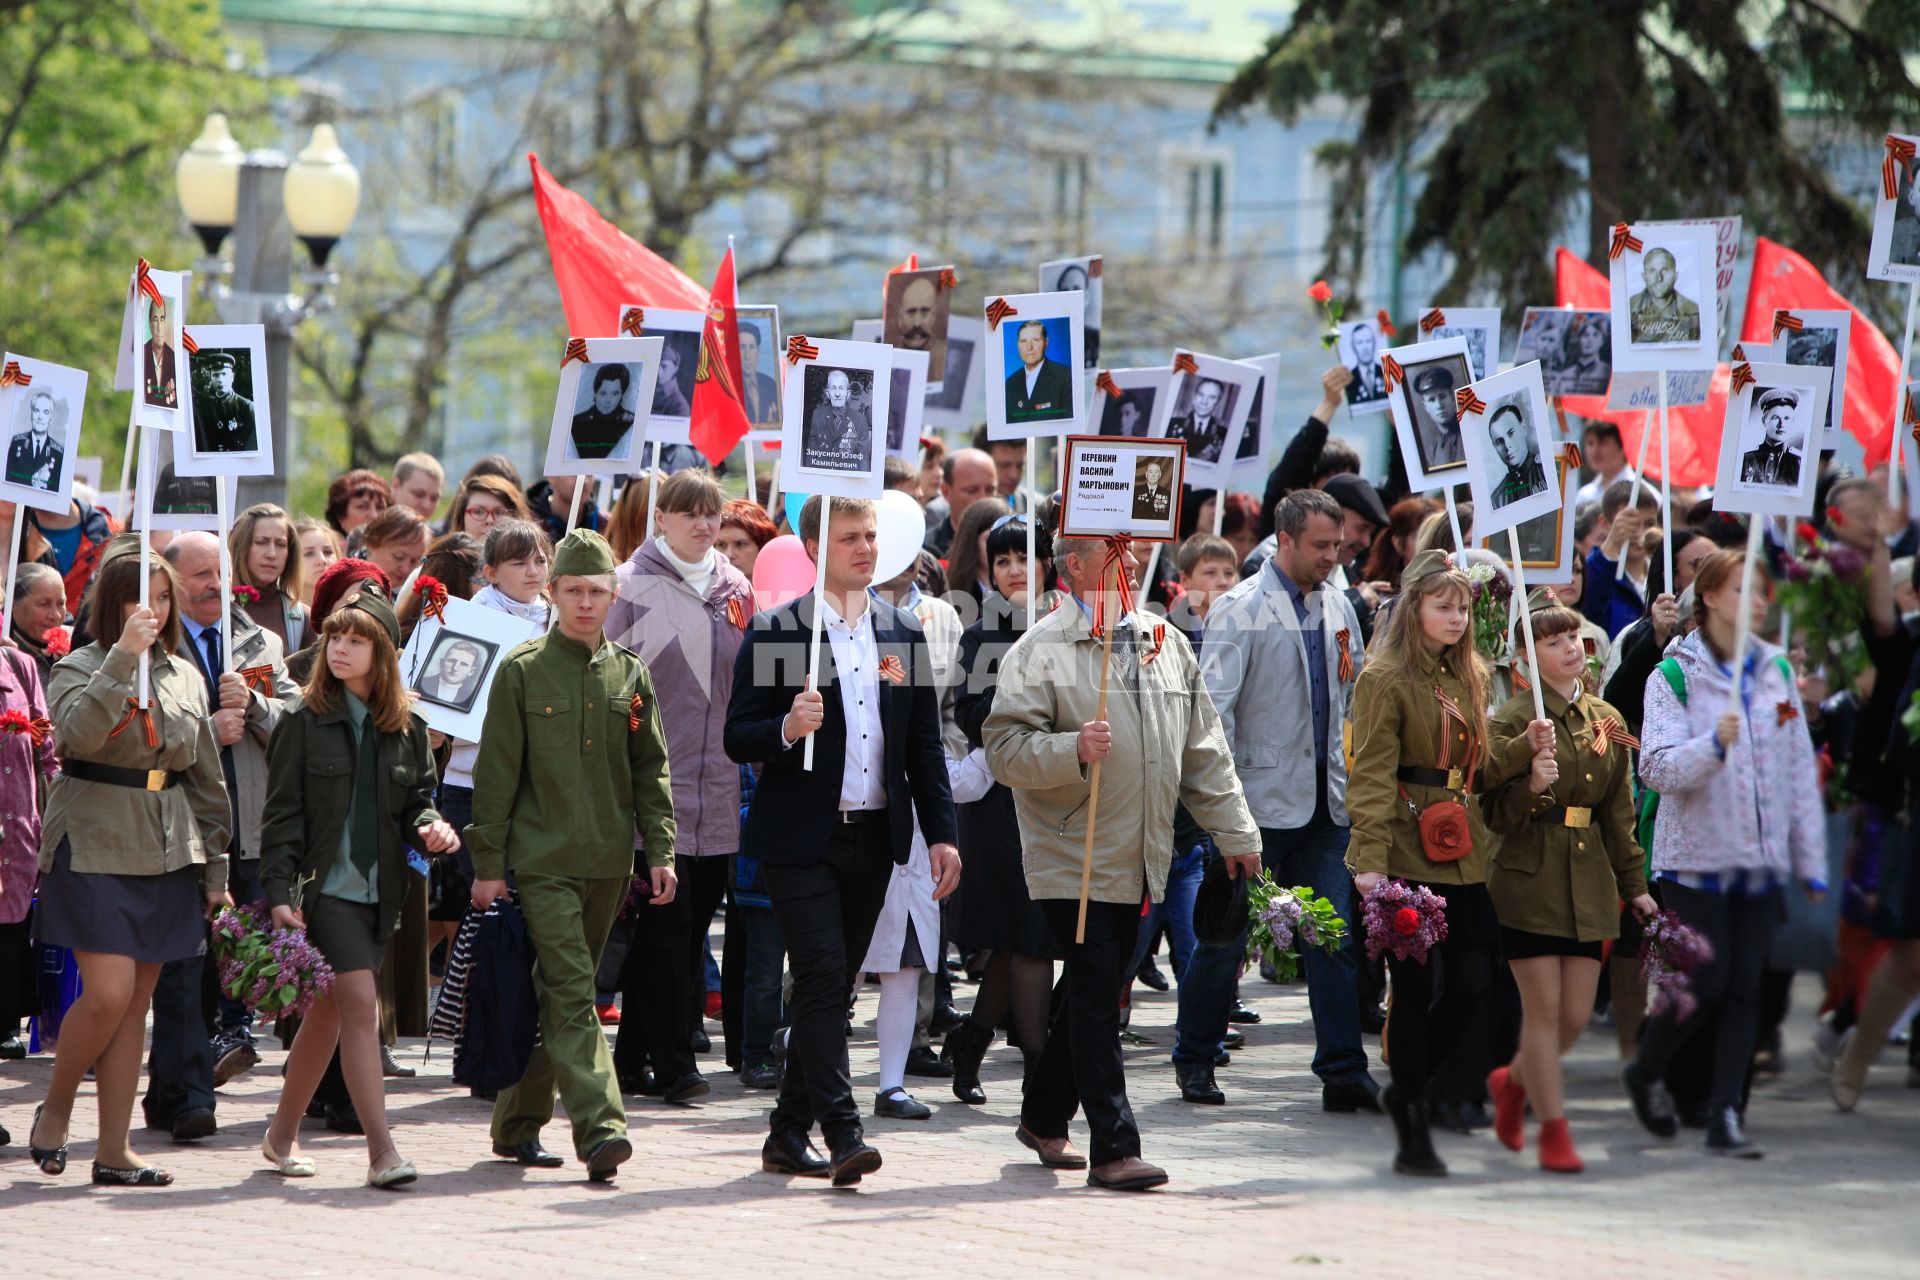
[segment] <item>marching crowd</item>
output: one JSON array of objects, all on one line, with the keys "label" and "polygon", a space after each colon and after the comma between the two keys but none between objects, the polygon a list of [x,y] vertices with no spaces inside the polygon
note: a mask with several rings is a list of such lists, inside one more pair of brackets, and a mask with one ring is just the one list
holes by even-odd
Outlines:
[{"label": "marching crowd", "polygon": [[[1853,475],[1824,458],[1812,526],[1859,557],[1861,675],[1845,680],[1771,644],[1786,538],[1768,527],[1750,567],[1748,530],[1697,492],[1660,493],[1634,475],[1612,425],[1585,427],[1573,582],[1535,590],[1490,654],[1476,601],[1503,564],[1393,467],[1376,487],[1332,427],[1350,372],[1336,366],[1261,494],[1186,492],[1179,543],[1149,557],[1123,542],[1055,536],[1057,497],[1031,496],[1027,442],[924,443],[920,467],[889,459],[887,482],[924,505],[925,545],[905,572],[881,582],[874,503],[810,498],[796,524],[697,465],[627,480],[605,509],[570,476],[526,481],[506,457],[483,458],[451,489],[430,455],[337,477],[319,519],[257,504],[233,520],[229,599],[214,534],[155,535],[152,559],[85,495],[64,516],[0,507],[0,538],[22,521],[0,706],[0,1060],[26,1056],[24,1019],[48,1014],[40,950],[70,949],[82,981],[61,1019],[45,1100],[8,1132],[46,1176],[63,1174],[82,1080],[97,1091],[96,1184],[168,1185],[130,1139],[145,1054],[144,1125],[182,1143],[216,1133],[219,1086],[260,1064],[259,1039],[276,1032],[290,1049],[261,1157],[286,1177],[313,1176],[302,1120],[367,1137],[370,1186],[414,1180],[386,1118],[383,1078],[413,1074],[391,1046],[426,1029],[429,994],[509,902],[532,965],[538,1027],[506,1081],[455,1079],[493,1102],[491,1151],[526,1166],[565,1165],[540,1137],[562,1101],[576,1161],[605,1181],[630,1157],[626,1095],[688,1105],[708,1093],[706,1057],[774,1096],[761,1168],[850,1186],[882,1167],[862,1120],[927,1118],[907,1078],[940,1080],[960,1105],[986,1102],[981,1067],[1001,1037],[1023,1062],[1018,1138],[1042,1163],[1115,1190],[1160,1186],[1128,1102],[1121,1043],[1134,982],[1160,986],[1162,939],[1179,997],[1172,1067],[1187,1103],[1222,1104],[1218,1070],[1244,1042],[1249,880],[1309,887],[1351,922],[1383,883],[1423,887],[1444,904],[1445,929],[1424,959],[1371,960],[1362,935],[1302,954],[1324,1108],[1390,1116],[1400,1174],[1445,1175],[1436,1132],[1491,1130],[1551,1171],[1579,1172],[1558,1063],[1596,1017],[1615,1028],[1633,1113],[1658,1138],[1697,1128],[1711,1154],[1759,1156],[1747,1114],[1755,1074],[1778,1070],[1789,984],[1782,929],[1831,893],[1840,900],[1814,1053],[1845,1111],[1920,997],[1920,885],[1907,844],[1920,756],[1905,724],[1920,676],[1919,525],[1887,501],[1883,474]],[[428,730],[398,656],[439,590],[540,628],[498,661],[477,741]],[[312,942],[335,979],[305,1015],[270,1028],[216,979],[207,923],[222,905],[251,903]],[[755,559],[785,531],[823,563],[823,589],[783,603],[755,597]],[[1640,953],[1671,918],[1709,946],[1679,995],[1649,988]],[[856,1100],[849,1072],[850,993],[877,977],[878,1090]],[[969,1010],[952,1001],[957,973],[978,981]]]}]

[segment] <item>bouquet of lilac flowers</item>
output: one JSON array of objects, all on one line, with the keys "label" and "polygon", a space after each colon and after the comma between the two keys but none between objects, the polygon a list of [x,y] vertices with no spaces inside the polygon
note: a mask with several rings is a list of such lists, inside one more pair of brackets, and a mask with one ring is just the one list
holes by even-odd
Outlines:
[{"label": "bouquet of lilac flowers", "polygon": [[1386,953],[1397,959],[1425,963],[1431,949],[1447,938],[1448,928],[1445,913],[1445,900],[1428,888],[1394,879],[1387,879],[1380,882],[1364,899],[1362,909],[1369,958],[1376,960]]},{"label": "bouquet of lilac flowers", "polygon": [[222,907],[212,923],[212,945],[223,993],[263,1018],[303,1014],[332,987],[335,972],[302,931],[275,927],[264,903],[239,907]]},{"label": "bouquet of lilac flowers", "polygon": [[1302,952],[1311,948],[1332,954],[1348,937],[1347,922],[1338,915],[1332,903],[1305,886],[1281,887],[1264,870],[1249,888],[1250,925],[1248,945],[1250,957],[1264,957],[1286,982],[1298,975]]},{"label": "bouquet of lilac flowers", "polygon": [[1647,1012],[1650,1017],[1671,1007],[1682,1020],[1691,1014],[1696,1003],[1691,991],[1691,976],[1700,966],[1713,958],[1712,945],[1700,932],[1684,924],[1675,911],[1663,910],[1647,923],[1643,932],[1644,940],[1642,980],[1653,989]]}]

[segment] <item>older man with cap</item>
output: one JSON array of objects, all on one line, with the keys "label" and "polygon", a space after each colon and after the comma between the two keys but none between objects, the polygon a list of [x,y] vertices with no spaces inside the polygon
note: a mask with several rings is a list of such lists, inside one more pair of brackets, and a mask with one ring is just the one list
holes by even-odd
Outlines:
[{"label": "older man with cap", "polygon": [[[1136,578],[1140,564],[1128,548],[1110,549],[1099,539],[1055,538],[1055,563],[1072,597],[1022,635],[1005,657],[983,735],[990,771],[1014,794],[1027,886],[1066,958],[1063,985],[1046,1043],[1028,1075],[1017,1138],[1052,1169],[1088,1169],[1089,1186],[1136,1191],[1165,1184],[1167,1173],[1141,1159],[1140,1136],[1126,1094],[1119,1018],[1120,1000],[1131,975],[1142,897],[1163,897],[1172,854],[1175,801],[1183,802],[1236,874],[1257,875],[1262,842],[1234,771],[1232,755],[1186,639],[1177,630],[1137,610],[1122,616],[1109,558],[1117,554],[1119,572]],[[1084,940],[1077,935],[1093,763],[1102,762]],[[1067,1123],[1084,1106],[1092,1133],[1090,1158],[1073,1149]],[[1105,646],[1095,621],[1113,634],[1106,718],[1099,718]]]},{"label": "older man with cap", "polygon": [[1793,429],[1800,404],[1799,392],[1789,388],[1772,388],[1761,393],[1758,402],[1764,430],[1763,440],[1757,447],[1742,454],[1741,483],[1773,486],[1796,487],[1799,482],[1802,459],[1799,449],[1804,436]]},{"label": "older man with cap", "polygon": [[493,1153],[527,1166],[554,1167],[565,1162],[539,1143],[540,1128],[553,1118],[556,1086],[571,1126],[575,1150],[594,1182],[609,1181],[632,1153],[610,1051],[594,1011],[595,975],[607,937],[634,876],[635,827],[643,837],[651,902],[662,906],[675,896],[674,827],[665,740],[651,678],[638,656],[606,639],[603,628],[615,596],[615,559],[599,534],[578,528],[561,541],[553,560],[554,629],[509,651],[496,672],[475,767],[473,823],[464,833],[476,868],[471,903],[481,910],[508,894],[511,872],[535,955],[542,1038],[521,1080],[498,1096],[492,1122]]},{"label": "older man with cap", "polygon": [[1441,363],[1423,368],[1413,379],[1413,391],[1423,404],[1431,426],[1421,422],[1419,434],[1423,465],[1428,471],[1464,463],[1464,448],[1459,427],[1454,373]]}]

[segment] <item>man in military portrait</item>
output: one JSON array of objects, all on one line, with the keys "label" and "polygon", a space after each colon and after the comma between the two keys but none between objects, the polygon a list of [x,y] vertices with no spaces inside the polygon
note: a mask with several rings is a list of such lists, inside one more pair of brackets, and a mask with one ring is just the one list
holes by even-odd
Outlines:
[{"label": "man in military portrait", "polygon": [[46,491],[58,490],[65,447],[51,432],[55,412],[55,397],[47,390],[35,390],[27,400],[27,426],[13,437],[8,447],[4,475],[8,483]]},{"label": "man in military portrait", "polygon": [[826,370],[823,401],[814,407],[808,419],[805,439],[803,466],[841,471],[863,471],[868,469],[872,434],[870,421],[852,401],[852,383],[846,370],[835,368]]},{"label": "man in military portrait", "polygon": [[1796,488],[1799,484],[1802,460],[1800,450],[1804,433],[1796,427],[1801,393],[1791,388],[1756,389],[1754,403],[1762,424],[1762,442],[1742,455],[1740,479],[1743,484]]},{"label": "man in military portrait", "polygon": [[1172,500],[1170,488],[1166,483],[1163,464],[1160,459],[1149,456],[1140,460],[1137,466],[1136,479],[1132,505],[1132,518],[1137,521],[1165,522],[1168,518]]},{"label": "man in military portrait", "polygon": [[[1420,369],[1411,379],[1412,392],[1425,412],[1413,414],[1423,471],[1430,472],[1462,465],[1465,457],[1459,424],[1456,391],[1459,371],[1448,367],[1446,363],[1436,362]],[[1449,357],[1457,363],[1460,357]]]},{"label": "man in military portrait", "polygon": [[1533,431],[1521,409],[1512,400],[1495,407],[1490,417],[1488,427],[1494,450],[1506,470],[1492,494],[1492,506],[1497,509],[1540,493],[1546,488],[1546,478],[1537,450]]},{"label": "man in military portrait", "polygon": [[205,371],[205,380],[196,380],[193,403],[195,447],[197,453],[252,453],[258,450],[255,404],[236,390],[237,363],[234,355],[225,351],[204,351],[190,357],[190,367]]},{"label": "man in military portrait", "polygon": [[569,429],[576,457],[583,460],[604,460],[612,457],[622,441],[630,441],[637,415],[624,404],[631,389],[632,373],[626,364],[608,363],[594,366],[592,382],[593,401],[588,408],[574,415]]},{"label": "man in military portrait", "polygon": [[1635,344],[1679,344],[1700,341],[1700,316],[1697,304],[1678,291],[1678,268],[1674,254],[1666,248],[1649,248],[1642,259],[1643,289],[1630,297],[1628,309],[1631,341]]},{"label": "man in military portrait", "polygon": [[1226,390],[1220,381],[1209,378],[1200,378],[1195,383],[1188,412],[1173,419],[1169,427],[1169,436],[1187,440],[1187,457],[1196,461],[1211,463],[1220,461],[1226,437],[1225,410],[1222,404]]}]

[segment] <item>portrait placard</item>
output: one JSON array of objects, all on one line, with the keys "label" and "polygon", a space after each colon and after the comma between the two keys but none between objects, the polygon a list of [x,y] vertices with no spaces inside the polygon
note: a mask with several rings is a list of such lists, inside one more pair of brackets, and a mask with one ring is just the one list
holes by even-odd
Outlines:
[{"label": "portrait placard", "polygon": [[1098,254],[1043,262],[1038,270],[1038,292],[1045,293],[1067,291],[1084,292],[1084,368],[1090,370],[1098,368],[1103,309],[1103,257]]},{"label": "portrait placard", "polygon": [[1609,273],[1614,365],[1623,370],[1712,369],[1719,353],[1717,240],[1712,225],[1637,224],[1614,229],[1614,243],[1623,246],[1617,256],[1611,256]]},{"label": "portrait placard", "polygon": [[665,348],[663,336],[585,339],[586,360],[563,360],[544,465],[545,475],[632,475],[639,467],[646,417],[642,407],[652,404]]},{"label": "portrait placard", "polygon": [[1473,379],[1481,379],[1498,371],[1502,312],[1498,307],[1441,307],[1436,305],[1422,311],[1413,336],[1421,343],[1456,337],[1466,339],[1468,360]]},{"label": "portrait placard", "polygon": [[1172,398],[1172,414],[1166,436],[1179,439],[1185,444],[1184,479],[1188,485],[1217,488],[1231,475],[1231,459],[1235,456],[1261,377],[1261,371],[1252,364],[1176,349],[1172,360],[1174,372],[1168,391]]},{"label": "portrait placard", "polygon": [[955,272],[952,266],[894,272],[885,279],[882,337],[885,343],[899,349],[923,351],[929,354],[928,386],[939,386],[945,378],[947,337]]},{"label": "portrait placard", "polygon": [[7,352],[1,365],[14,380],[0,387],[0,436],[5,437],[4,469],[0,471],[0,500],[63,515],[69,510],[73,485],[78,471],[78,454],[88,376],[85,371]]},{"label": "portrait placard", "polygon": [[1281,361],[1281,354],[1272,353],[1242,361],[1258,370],[1260,374],[1233,459],[1231,482],[1261,492],[1269,472],[1268,461],[1277,413],[1277,386]]},{"label": "portrait placard", "polygon": [[691,403],[706,316],[698,311],[640,307],[633,303],[622,307],[620,334],[627,335],[627,314],[633,311],[641,311],[640,336],[663,338],[663,346],[656,365],[653,393],[643,438],[658,445],[690,445]]},{"label": "portrait placard", "polygon": [[1411,490],[1420,492],[1439,489],[1465,480],[1466,459],[1456,392],[1473,382],[1469,342],[1465,336],[1453,336],[1408,345],[1388,353],[1397,371],[1390,374],[1389,409]]},{"label": "portrait placard", "polygon": [[842,497],[878,498],[883,491],[884,435],[874,429],[874,422],[886,423],[891,396],[892,347],[882,344],[793,336],[789,338],[789,363],[783,392],[782,487],[792,492]]},{"label": "portrait placard", "polygon": [[[1920,158],[1920,135],[1887,134],[1879,154],[1873,179],[1874,205],[1867,275],[1872,279],[1920,282]],[[1887,191],[1887,177],[1892,176],[1892,193]]]},{"label": "portrait placard", "polygon": [[1793,517],[1810,516],[1818,467],[1818,439],[1831,382],[1831,371],[1818,367],[1745,362],[1734,365],[1733,381],[1739,389],[1729,391],[1712,503],[1715,511]]},{"label": "portrait placard", "polygon": [[[1555,586],[1573,583],[1575,495],[1580,485],[1578,468],[1569,468],[1564,447],[1555,458],[1555,465],[1562,501],[1554,510],[1521,522],[1515,528],[1528,587]],[[1508,559],[1510,552],[1507,537],[1502,532],[1491,536],[1480,536],[1481,547]]]},{"label": "portrait placard", "polygon": [[779,307],[769,304],[749,304],[736,307],[736,311],[743,378],[743,403],[750,428],[748,439],[757,444],[778,443],[781,418],[780,383],[784,372]]},{"label": "portrait placard", "polygon": [[1182,486],[1192,480],[1184,475],[1185,443],[1178,439],[1138,439],[1129,437],[1070,435],[1066,439],[1060,533],[1067,537],[1103,537],[1124,534],[1138,541],[1172,542],[1178,538]]},{"label": "portrait placard", "polygon": [[1667,383],[1669,408],[1699,406],[1709,399],[1714,370],[1671,370],[1663,373],[1636,371],[1615,373],[1607,393],[1606,408],[1611,411],[1620,410],[1656,411],[1659,404],[1659,379],[1664,377]]},{"label": "portrait placard", "polygon": [[1537,360],[1542,366],[1543,383],[1550,398],[1606,395],[1613,374],[1612,321],[1609,311],[1560,308],[1528,307],[1524,313],[1514,358],[1515,367]]},{"label": "portrait placard", "polygon": [[1474,532],[1483,538],[1550,512],[1562,502],[1563,488],[1549,481],[1549,465],[1557,450],[1554,442],[1555,420],[1546,396],[1538,362],[1530,363],[1469,385],[1459,397],[1461,433],[1465,447],[1467,477],[1474,506]]},{"label": "portrait placard", "polygon": [[150,513],[150,529],[177,531],[198,530],[218,532],[217,486],[224,486],[230,516],[236,513],[238,481],[236,475],[210,476],[192,475],[179,470],[180,456],[186,452],[186,432],[141,431],[140,436],[140,460],[136,485],[137,501],[144,504]]},{"label": "portrait placard", "polygon": [[1387,411],[1389,407],[1381,356],[1387,347],[1376,319],[1341,322],[1338,327],[1337,357],[1353,376],[1345,391],[1349,411],[1353,414]]},{"label": "portrait placard", "polygon": [[400,657],[400,671],[408,689],[421,695],[413,707],[431,729],[472,742],[480,741],[491,687],[503,657],[518,645],[543,633],[537,623],[461,599],[451,598],[446,602],[444,622],[423,611]]},{"label": "portrait placard", "polygon": [[1721,345],[1730,347],[1737,331],[1733,317],[1740,251],[1742,220],[1738,215],[1705,218],[1649,221],[1639,225],[1653,229],[1672,227],[1701,227],[1712,231],[1715,248],[1715,285],[1717,304],[1717,322]]},{"label": "portrait placard", "polygon": [[1135,438],[1165,438],[1172,415],[1172,397],[1169,392],[1173,371],[1171,366],[1102,370],[1112,390],[1103,389],[1099,384],[1101,374],[1096,374],[1090,409],[1097,435]]},{"label": "portrait placard", "polygon": [[1845,414],[1845,387],[1850,351],[1850,336],[1853,313],[1845,309],[1775,311],[1773,324],[1776,335],[1769,358],[1772,362],[1803,367],[1827,367],[1832,374],[1820,448],[1838,449]]},{"label": "portrait placard", "polygon": [[887,409],[886,451],[888,455],[915,461],[919,455],[919,438],[924,421],[926,372],[930,359],[926,352],[895,349],[892,353],[891,387]]},{"label": "portrait placard", "polygon": [[1078,291],[997,296],[988,300],[985,309],[986,338],[985,351],[986,420],[989,440],[1025,439],[1037,435],[1055,436],[1082,428],[1087,412],[1083,346],[1083,312],[1086,295]]},{"label": "portrait placard", "polygon": [[947,333],[947,375],[937,387],[930,382],[925,403],[926,424],[942,430],[967,431],[984,418],[982,399],[984,348],[986,329],[984,320],[974,315],[952,315],[949,319]]},{"label": "portrait placard", "polygon": [[275,473],[264,325],[246,325],[192,325],[187,330],[196,349],[186,354],[192,405],[191,424],[174,459],[180,476],[271,476]]},{"label": "portrait placard", "polygon": [[182,345],[189,293],[187,273],[149,269],[146,274],[149,287],[141,287],[139,271],[130,275],[116,370],[115,389],[134,392],[134,421],[141,426],[170,432],[189,429],[192,405]]},{"label": "portrait placard", "polygon": [[882,319],[856,319],[850,329],[849,340],[859,342],[881,343],[883,339],[885,325]]}]

